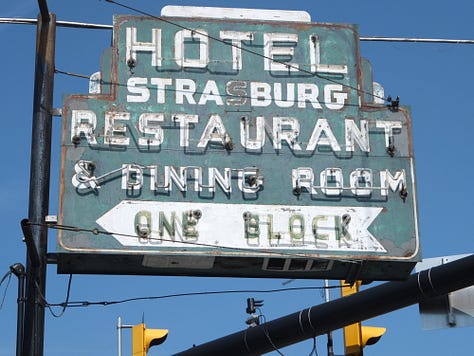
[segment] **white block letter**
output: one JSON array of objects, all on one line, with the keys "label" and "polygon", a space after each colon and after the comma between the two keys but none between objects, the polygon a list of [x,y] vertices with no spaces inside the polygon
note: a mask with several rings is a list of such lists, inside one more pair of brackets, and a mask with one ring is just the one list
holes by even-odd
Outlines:
[{"label": "white block letter", "polygon": [[143,42],[137,41],[137,28],[133,27],[126,27],[126,57],[125,61],[127,62],[131,60],[136,61],[136,52],[151,52],[151,65],[156,67],[157,66],[161,66],[161,29],[156,28],[152,29],[152,42]]},{"label": "white block letter", "polygon": [[[175,60],[177,64],[183,68],[204,68],[208,65],[209,59],[209,40],[208,33],[204,30],[193,30],[186,29],[178,31],[175,35]],[[199,41],[199,58],[195,59],[190,59],[185,57],[185,47],[187,40],[191,40],[192,42]]]},{"label": "white block letter", "polygon": [[276,58],[277,62],[274,61],[275,56],[286,57],[293,57],[294,53],[294,47],[274,46],[274,42],[282,42],[286,43],[291,42],[298,43],[298,34],[282,33],[263,33],[264,47],[264,69],[267,71],[298,71],[299,67],[298,64],[294,64],[289,62],[283,62],[277,59]]},{"label": "white block letter", "polygon": [[89,145],[93,146],[97,145],[97,140],[96,136],[94,132],[97,124],[97,118],[95,113],[91,110],[72,110],[71,117],[71,142],[74,143],[77,138],[81,139],[81,134],[85,137]]}]

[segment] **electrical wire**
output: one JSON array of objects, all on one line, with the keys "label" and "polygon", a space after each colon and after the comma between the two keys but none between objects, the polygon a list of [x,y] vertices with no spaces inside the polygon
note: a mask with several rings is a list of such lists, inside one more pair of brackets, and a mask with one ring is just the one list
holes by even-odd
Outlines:
[{"label": "electrical wire", "polygon": [[[327,288],[325,287],[319,287],[313,286],[311,287],[304,287],[282,288],[262,290],[258,289],[254,290],[233,290],[211,291],[179,293],[157,296],[135,297],[118,300],[104,301],[68,301],[60,303],[48,303],[45,305],[52,307],[64,307],[71,308],[97,306],[107,306],[142,301],[148,301],[166,299],[185,297],[206,296],[229,294],[267,294],[289,292],[309,290],[317,290]],[[337,288],[340,289],[340,286],[329,287],[333,289]]]},{"label": "electrical wire", "polygon": [[376,36],[368,37],[363,36],[359,37],[359,41],[380,42],[394,42],[417,43],[427,43],[450,44],[474,44],[474,40],[460,39],[454,39],[432,38],[411,38],[389,37]]},{"label": "electrical wire", "polygon": [[248,53],[255,56],[286,66],[288,70],[292,70],[320,78],[336,84],[342,85],[343,87],[360,92],[385,101],[388,100],[385,98],[364,90],[360,88],[345,84],[333,79],[324,76],[317,72],[312,72],[301,68],[290,63],[284,62],[241,46],[226,42],[225,40],[212,36],[207,33],[203,33],[197,30],[188,28],[188,27],[181,25],[163,17],[159,17],[145,11],[121,3],[114,0],[105,0],[105,1],[124,8],[137,13],[138,14],[150,17],[154,19],[179,28],[190,31],[201,36],[209,38],[211,40],[222,43]]},{"label": "electrical wire", "polygon": [[0,287],[8,276],[9,277],[11,278],[11,274],[13,273],[10,269],[2,278],[0,281]]},{"label": "electrical wire", "polygon": [[[163,238],[156,238],[148,237],[147,239],[151,241],[169,242],[177,244],[191,245],[193,246],[211,248],[222,250],[226,250],[248,252],[252,252],[275,255],[281,257],[297,257],[308,258],[307,254],[289,253],[279,251],[263,249],[226,246],[217,245],[188,241]],[[51,229],[78,232],[87,232],[96,235],[106,235],[110,236],[114,235],[123,237],[127,237],[139,239],[137,235],[101,230],[97,228],[87,228],[72,226],[55,224],[26,222],[28,224],[34,226],[40,226],[47,227]],[[338,259],[338,261],[357,264],[361,262],[357,260]]]},{"label": "electrical wire", "polygon": [[[387,98],[379,96],[371,92],[365,91],[358,88],[347,85],[310,71],[305,70],[285,62],[279,61],[243,47],[230,43],[226,42],[222,39],[211,36],[206,33],[201,33],[161,17],[158,17],[154,15],[130,6],[118,2],[113,0],[105,0],[114,5],[120,6],[140,14],[162,21],[180,28],[192,31],[213,40],[221,42],[232,47],[234,47],[265,59],[269,59],[276,63],[282,64],[293,70],[312,75],[357,91],[385,101],[391,101]],[[462,39],[424,38],[404,37],[406,38],[374,36],[370,37],[366,36],[360,36],[359,41],[386,42],[404,42],[427,43],[462,44],[474,44],[474,40]],[[62,21],[57,21],[58,26],[77,28],[98,29],[105,29],[110,30],[114,27],[110,25],[95,24],[74,22]],[[37,23],[37,19],[7,18],[0,18],[0,23],[7,24],[33,24]],[[66,74],[77,77],[90,78],[84,75],[61,71],[57,70],[58,73]],[[345,104],[348,106],[355,106],[358,104]]]},{"label": "electrical wire", "polygon": [[4,275],[0,281],[0,286],[2,285],[6,278],[8,278],[7,284],[5,288],[1,304],[0,305],[0,311],[3,307],[4,303],[9,285],[11,280],[11,276],[13,272],[10,270]]},{"label": "electrical wire", "polygon": [[272,340],[268,330],[266,327],[265,322],[266,324],[266,319],[265,315],[261,312],[260,308],[255,309],[258,310],[260,314],[259,317],[260,318],[261,318],[263,322],[264,323],[260,325],[263,329],[264,334],[272,347],[279,355],[284,356],[284,355],[274,343]]},{"label": "electrical wire", "polygon": [[[306,109],[306,104],[308,104],[316,110],[321,110],[321,108],[315,108],[314,105],[318,103],[320,107],[322,104],[326,105],[330,104],[334,104],[334,102],[323,101],[319,100],[315,101],[303,100],[296,99],[290,100],[281,98],[277,100],[287,103],[299,104],[303,103]],[[253,97],[249,95],[243,95],[221,94],[219,91],[219,94],[213,94],[211,95],[219,97],[222,99],[238,99],[259,100],[260,97]],[[80,74],[62,70],[56,68],[54,73],[66,75],[73,77],[76,77],[90,80],[91,76],[83,74]],[[189,91],[176,89],[177,88],[166,88],[165,91],[167,92],[182,93],[189,93]],[[385,104],[365,103],[362,105],[366,108],[373,106],[380,108]],[[358,107],[361,106],[357,103],[346,103],[344,102],[343,106],[350,107]],[[116,83],[115,85],[119,87],[127,87],[127,85],[123,83]],[[195,90],[192,94],[196,94],[200,95],[205,94],[204,92]],[[105,84],[109,85],[113,83],[100,82],[101,84]],[[341,83],[337,83],[343,86],[345,85]],[[289,84],[298,84],[296,83],[286,83]]]},{"label": "electrical wire", "polygon": [[[48,303],[46,299],[38,285],[36,280],[35,283],[36,289],[45,307],[47,307],[53,317],[58,318],[62,317],[64,314],[68,306],[70,294],[72,278],[72,274],[70,274],[69,277],[65,302],[58,305],[53,305]],[[62,310],[57,315],[52,308],[52,306],[61,306]]]},{"label": "electrical wire", "polygon": [[[451,44],[474,44],[474,40],[464,39],[431,38],[401,37],[370,36],[360,36],[359,41],[378,42],[394,42],[417,43],[428,43]],[[99,24],[87,23],[68,21],[56,21],[56,26],[59,27],[87,29],[113,30],[113,25]],[[39,20],[32,18],[0,18],[0,24],[36,25]]]},{"label": "electrical wire", "polygon": [[[335,80],[326,77],[316,72],[307,71],[297,66],[271,58],[262,54],[240,46],[225,41],[219,38],[212,36],[207,33],[202,33],[198,31],[179,24],[165,18],[156,16],[150,13],[114,0],[105,0],[105,1],[118,6],[137,13],[138,14],[150,17],[185,30],[193,31],[195,33],[213,40],[230,46],[251,54],[262,58],[270,60],[276,63],[284,65],[289,69],[321,78],[333,83],[341,85],[349,89],[372,96],[372,97],[387,101],[388,98],[382,97],[370,92],[364,90],[360,88],[341,83]],[[428,39],[381,37],[360,37],[366,41],[380,41],[403,42],[424,42],[441,43],[474,44],[474,40],[460,40],[438,39]]]},{"label": "electrical wire", "polygon": [[[159,17],[131,6],[126,5],[114,0],[107,0],[105,1],[137,13],[166,23],[182,29],[188,30],[210,39],[230,46],[259,57],[266,59],[272,60],[273,62],[287,66],[289,70],[294,70],[303,73],[318,77],[327,81],[341,85],[346,88],[360,92],[384,101],[390,101],[389,98],[382,97],[371,92],[345,84],[327,77],[320,74],[305,70],[294,65],[274,59],[244,47],[227,42],[219,38],[212,36],[207,33],[202,33],[198,31],[179,24],[162,17]],[[387,41],[389,40],[393,42],[421,42],[444,43],[462,43],[467,44],[474,43],[474,41],[470,40],[433,39],[411,38],[376,37],[360,37],[361,40],[370,41]],[[56,72],[85,78],[89,78],[88,76],[56,70]],[[356,106],[359,104],[345,104],[348,106]],[[230,95],[218,95],[222,97],[232,96]],[[244,96],[239,96],[239,98],[247,98]],[[296,103],[301,101],[292,101]]]},{"label": "electrical wire", "polygon": [[63,74],[66,75],[76,77],[78,77],[86,79],[90,79],[90,76],[81,74],[74,73],[60,70],[56,68],[55,69],[55,73]]},{"label": "electrical wire", "polygon": [[[281,98],[277,100],[287,103],[292,103],[293,105],[303,103],[305,109],[307,104],[315,110],[322,110],[322,106],[321,108],[314,107],[317,103],[320,107],[322,105],[335,104],[335,102],[325,101],[319,100],[313,101],[309,101],[309,99],[303,100],[296,99],[290,100]],[[219,94],[213,94],[211,95],[219,97],[222,99],[229,99],[227,98],[236,99],[259,100],[261,97],[253,97],[249,95],[243,95],[221,94],[219,91]],[[91,76],[83,74],[81,74],[65,71],[59,69],[55,69],[55,73],[60,74],[86,79],[90,80]],[[380,109],[385,105],[388,109],[391,106],[389,105],[373,103],[363,103],[362,105],[365,109],[376,108]],[[176,89],[177,88],[166,88],[165,91],[167,92],[182,93],[189,93],[189,91]],[[359,107],[362,106],[358,103],[348,103],[345,102],[342,104],[346,107]],[[195,94],[200,95],[205,94],[204,92],[195,90],[192,94],[195,95]],[[122,83],[116,83],[115,85],[119,87],[127,87],[127,85]],[[100,82],[103,84],[112,84],[110,83]],[[287,83],[290,84],[298,84],[296,83]],[[247,112],[242,112],[243,115]],[[340,84],[343,86],[345,84]]]},{"label": "electrical wire", "polygon": [[312,356],[314,354],[316,356],[318,356],[317,347],[316,337],[313,337],[313,347],[308,356]]},{"label": "electrical wire", "polygon": [[[97,305],[108,305],[117,304],[141,300],[150,300],[177,297],[204,295],[239,293],[270,293],[285,292],[299,290],[308,290],[312,289],[323,290],[329,288],[340,288],[340,286],[326,287],[303,287],[287,288],[268,290],[246,290],[201,292],[173,294],[155,297],[147,297],[131,298],[117,301],[101,302],[69,302],[72,279],[72,274],[70,274],[68,282],[66,298],[65,302],[58,304],[53,304],[47,303],[46,299],[40,290],[38,285],[36,285],[38,291],[44,303],[54,317],[58,318],[62,316],[68,307],[73,307]],[[402,39],[388,38],[375,38],[361,37],[360,41],[388,41],[411,42],[426,42],[467,44],[473,44],[474,40],[415,39],[411,38]],[[315,75],[323,79],[336,83],[353,90],[357,90],[374,97],[385,100],[385,98],[375,95],[372,93],[362,91],[358,88],[353,87],[302,69],[295,67],[290,64],[271,59],[275,62],[286,65],[290,68],[294,68],[304,73]],[[98,234],[114,235],[119,233],[113,233],[96,229],[84,229],[67,226],[63,226],[63,230],[86,231]],[[176,24],[127,6],[112,0],[106,0],[106,1],[152,17],[186,29],[185,27]],[[2,309],[10,282],[12,272],[8,271],[3,277],[0,282],[0,287],[7,277],[8,279],[0,307]],[[264,331],[267,338],[278,354],[283,355],[273,343],[266,327]],[[85,78],[90,78],[87,76],[56,70],[56,73]],[[233,46],[250,53],[268,59],[268,57],[253,51],[234,45]],[[230,247],[213,246],[205,244],[191,243],[196,245],[210,247],[217,247],[225,249],[235,249]],[[316,338],[313,338],[313,350],[308,355],[317,354],[316,343]],[[61,306],[62,310],[59,314],[55,314],[51,307]],[[109,29],[113,26],[94,27],[95,25],[88,24],[93,28],[100,28]],[[227,43],[211,36],[207,36],[211,39]],[[75,27],[79,23],[70,23],[70,27]],[[162,241],[176,241],[163,239],[154,239]],[[119,234],[123,236],[136,237],[132,235]],[[266,322],[265,316],[262,313],[261,317]],[[49,228],[57,228],[52,226],[48,224]],[[291,254],[289,256],[301,256]],[[264,252],[270,253],[268,250]],[[30,23],[25,21],[24,23]]]}]

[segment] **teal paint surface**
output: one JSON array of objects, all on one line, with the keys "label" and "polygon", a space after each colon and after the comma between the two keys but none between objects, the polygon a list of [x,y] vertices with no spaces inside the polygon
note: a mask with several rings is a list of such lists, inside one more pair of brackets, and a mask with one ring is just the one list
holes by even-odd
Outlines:
[{"label": "teal paint surface", "polygon": [[[138,17],[118,16],[115,20],[113,48],[105,51],[102,60],[102,94],[85,96],[73,95],[64,100],[63,119],[60,224],[88,229],[105,230],[96,220],[123,201],[142,201],[165,208],[168,203],[216,204],[216,209],[222,211],[233,205],[262,206],[383,208],[368,229],[386,251],[303,248],[297,244],[277,251],[321,258],[414,262],[420,259],[417,225],[410,115],[406,109],[391,110],[383,104],[373,104],[371,66],[359,57],[357,27],[350,25],[175,19],[170,22]],[[93,254],[163,253],[182,254],[201,252],[223,256],[268,256],[268,247],[238,251],[197,245],[173,247],[156,244],[123,245],[113,236],[88,232],[59,231],[57,252]],[[192,170],[188,168],[186,192],[180,192],[174,183],[171,188],[154,188],[150,182],[157,178],[160,185],[164,180],[164,167],[202,167],[203,185],[200,192],[195,190]],[[136,28],[136,41],[151,47],[153,28],[160,31],[160,65],[152,65],[151,49],[136,50],[135,59],[127,48],[127,28]],[[200,59],[201,38],[207,37],[205,66],[185,68],[176,57],[175,35],[184,29],[193,29],[182,45],[183,58],[191,61]],[[337,195],[326,195],[319,176],[323,170],[336,168],[342,171],[344,189]],[[350,173],[361,168],[372,170],[371,194],[359,196],[350,189]],[[287,70],[265,70],[265,34],[290,34],[289,40],[274,41],[270,54],[276,60],[287,65]],[[349,119],[362,133],[363,123],[367,123],[370,151],[365,150],[355,141],[353,150],[347,149],[346,128]],[[226,167],[232,169],[231,178],[232,192],[228,193],[217,183],[213,193],[208,187],[208,167],[215,167],[222,175]],[[241,142],[243,120],[250,126],[249,139],[256,141],[257,117],[264,117],[264,141],[261,148],[251,149]],[[313,169],[316,194],[296,186],[291,173],[300,166]],[[405,172],[405,182],[382,196],[380,172]],[[328,136],[325,132],[313,140],[314,149],[307,149],[320,119],[325,119],[340,149],[336,150],[327,143]],[[239,188],[238,170],[258,168],[258,174],[244,173],[243,184],[252,190],[252,179],[261,178],[261,187],[256,193],[244,193]],[[231,47],[231,40],[221,40],[223,31],[253,34]],[[215,231],[216,240],[223,235],[244,241],[244,237],[229,226],[229,231]],[[140,127],[140,115],[145,113],[160,114],[146,124],[149,132]],[[124,164],[132,165],[127,181],[138,189],[123,188]],[[400,125],[390,130],[393,152],[387,151],[387,121]],[[175,118],[181,115],[195,115],[195,122],[188,121],[183,129]],[[137,217],[124,215],[117,220],[128,220],[136,233]],[[106,118],[107,112],[122,115],[107,127]],[[206,135],[205,131],[212,117],[217,120],[212,132]],[[73,120],[73,112],[95,116],[94,123],[89,116]],[[140,144],[140,139],[161,141],[158,145]],[[333,69],[315,71],[316,61]],[[319,60],[314,58],[315,42],[319,42]],[[347,66],[345,73],[330,73],[341,66]],[[77,166],[80,161],[93,162],[93,166]],[[276,122],[283,120],[282,128],[275,133]],[[237,65],[232,50],[240,51]],[[408,196],[403,200],[399,193],[406,189]],[[79,130],[72,127],[73,123],[84,125]],[[309,221],[304,231],[311,235]],[[281,148],[274,147],[277,140],[281,140]],[[119,227],[111,233],[125,233]],[[183,145],[183,135],[188,135],[188,141]],[[364,188],[364,181],[361,177],[357,182]],[[327,188],[335,188],[329,178]],[[198,147],[203,138],[208,143]],[[89,177],[99,178],[95,184]],[[252,95],[252,86],[259,90]],[[311,103],[311,94],[318,99]],[[265,94],[271,96],[267,105]],[[276,92],[281,86],[281,98]],[[338,103],[337,95],[345,99]]]}]

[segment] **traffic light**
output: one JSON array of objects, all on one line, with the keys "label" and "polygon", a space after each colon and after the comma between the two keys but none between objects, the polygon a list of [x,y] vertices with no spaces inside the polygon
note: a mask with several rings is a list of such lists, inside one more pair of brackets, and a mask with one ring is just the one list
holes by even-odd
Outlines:
[{"label": "traffic light", "polygon": [[256,312],[256,308],[264,306],[263,305],[263,300],[256,300],[253,298],[247,298],[247,304],[246,313],[249,314],[253,314]]},{"label": "traffic light", "polygon": [[[363,348],[367,345],[374,345],[382,336],[386,332],[386,328],[380,327],[362,326],[361,323],[356,323],[344,327],[344,336],[345,356],[363,356]],[[341,293],[343,297],[353,294],[357,292],[361,283],[359,280],[353,286],[341,282]]]},{"label": "traffic light", "polygon": [[372,345],[376,343],[382,336],[385,332],[387,328],[379,327],[363,326],[359,323],[357,323],[344,327],[345,356],[363,356],[363,348],[367,345]]},{"label": "traffic light", "polygon": [[248,326],[250,327],[254,327],[260,324],[260,316],[259,316],[255,314],[257,308],[262,307],[263,305],[263,300],[256,300],[253,298],[247,298],[247,304],[246,313],[250,315],[250,317],[246,320],[246,324],[250,325]]},{"label": "traffic light", "polygon": [[147,353],[150,347],[158,345],[164,342],[168,334],[168,330],[164,329],[147,329],[144,323],[132,326],[132,356],[146,356]]}]

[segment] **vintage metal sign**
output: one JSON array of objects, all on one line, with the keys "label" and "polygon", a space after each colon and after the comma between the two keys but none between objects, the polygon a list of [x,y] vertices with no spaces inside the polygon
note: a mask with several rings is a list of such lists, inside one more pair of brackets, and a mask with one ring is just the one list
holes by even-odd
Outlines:
[{"label": "vintage metal sign", "polygon": [[[374,99],[371,66],[359,56],[357,28],[353,25],[312,24],[305,13],[289,13],[288,21],[263,19],[267,13],[255,10],[255,19],[239,19],[238,10],[214,9],[207,17],[224,14],[223,19],[196,17],[172,17],[180,12],[168,7],[161,18],[118,16],[114,18],[113,48],[105,52],[102,61],[101,94],[69,96],[64,103],[63,151],[59,225],[78,227],[59,232],[59,269],[66,272],[195,274],[215,275],[346,278],[350,274],[366,279],[396,279],[405,277],[419,258],[410,116],[406,110],[395,105],[388,107]],[[186,14],[199,12],[188,8]],[[125,263],[113,263],[117,258]]]}]

